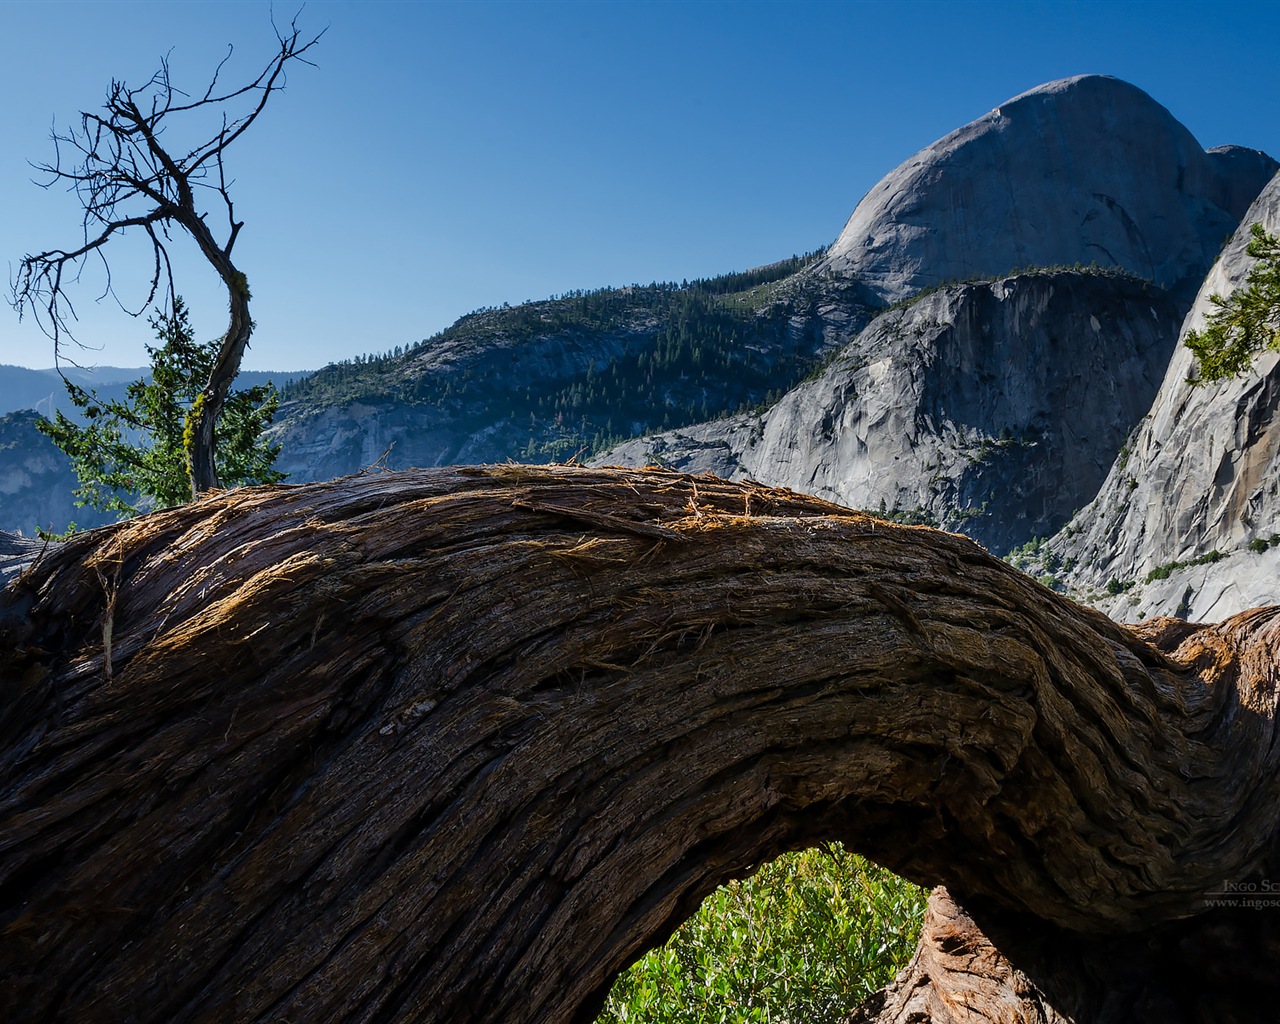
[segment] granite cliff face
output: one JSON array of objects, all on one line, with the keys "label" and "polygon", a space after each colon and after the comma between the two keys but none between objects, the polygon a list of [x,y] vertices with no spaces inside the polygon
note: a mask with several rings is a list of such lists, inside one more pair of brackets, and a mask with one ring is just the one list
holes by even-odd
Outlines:
[{"label": "granite cliff face", "polygon": [[[281,467],[301,481],[355,472],[390,452],[390,466],[566,458],[603,440],[698,422],[795,384],[806,367],[853,339],[877,308],[931,284],[985,274],[1004,283],[968,292],[953,290],[906,316],[996,323],[1006,343],[986,350],[974,334],[968,360],[914,371],[929,378],[930,399],[923,405],[894,387],[914,387],[910,372],[848,385],[873,390],[883,414],[843,412],[805,390],[719,456],[707,448],[696,464],[726,472],[744,472],[874,507],[922,509],[999,547],[1030,531],[1048,532],[1090,496],[1117,426],[1132,424],[1131,403],[1163,368],[1174,330],[1223,240],[1278,165],[1262,153],[1231,147],[1206,153],[1179,122],[1140,89],[1104,75],[1070,78],[1029,91],[925,149],[881,181],[858,206],[843,232],[823,258],[727,297],[718,285],[702,298],[695,337],[687,334],[692,295],[667,286],[615,290],[603,301],[608,315],[597,316],[598,293],[482,314],[398,360],[363,388],[319,390],[339,374],[322,370],[307,398],[286,405],[275,438],[284,444]],[[1113,299],[1103,296],[1120,278],[1099,278],[1057,331],[1050,325],[1075,283],[1066,277],[1048,286],[1055,298],[1009,273],[1012,267],[1104,265],[1162,284],[1170,295],[1150,303],[1159,316],[1133,319],[1132,280]],[[1085,439],[1046,426],[1069,390],[1048,364],[1079,364],[1122,397],[1092,425],[1078,409],[1071,429]],[[1006,517],[1019,528],[984,520],[1005,481],[1043,476],[1048,505],[1036,506],[1035,485],[1017,490]],[[1027,343],[1050,346],[1035,356],[1047,362],[1034,371],[1000,361],[1025,349],[1014,339],[1032,320],[1042,332]],[[1127,326],[1114,335],[1081,329],[1077,314]],[[1016,398],[996,396],[1007,369]],[[1048,486],[1055,473],[1071,472],[1066,489]],[[934,358],[933,350],[910,350],[896,359]],[[1060,387],[1032,403],[1034,387]],[[913,460],[915,467],[900,478],[889,472]],[[687,346],[675,360],[652,356]]]},{"label": "granite cliff face", "polygon": [[36,428],[37,414],[29,409],[0,415],[0,530],[20,533],[33,538],[39,529],[56,533],[64,532],[73,522],[83,529],[114,522],[117,517],[93,509],[75,507],[72,493],[79,483],[67,456]]},{"label": "granite cliff face", "polygon": [[799,386],[762,415],[733,417],[627,442],[597,461],[652,462],[784,485],[858,507],[904,514],[965,532],[1001,553],[1054,532],[1095,495],[1125,438],[1147,412],[1168,366],[1179,325],[1220,246],[1278,165],[1267,155],[1233,146],[1205,152],[1185,128],[1141,90],[1110,77],[1079,76],[1032,89],[922,151],[889,174],[865,197],[812,276],[830,281],[853,278],[884,299],[897,300],[943,281],[1006,273],[1011,267],[1092,264],[1121,269],[1128,274],[1014,273],[989,283],[948,287],[879,318],[816,380]]},{"label": "granite cliff face", "polygon": [[[1179,344],[1151,409],[1116,461],[1095,500],[1048,545],[1070,567],[1065,579],[1075,592],[1089,594],[1112,616],[1126,620],[1157,613],[1212,620],[1280,598],[1280,508],[1280,355],[1266,352],[1246,376],[1196,388],[1186,382],[1195,368],[1191,352]],[[1243,284],[1253,261],[1245,252],[1251,224],[1260,222],[1271,232],[1280,231],[1280,174],[1258,196],[1203,285],[1180,335],[1203,327],[1212,295],[1226,296]]]},{"label": "granite cliff face", "polygon": [[950,286],[880,316],[816,378],[795,388],[764,413],[730,418],[627,442],[596,460],[634,466],[657,462],[677,468],[784,486],[855,507],[898,513],[963,531],[999,553],[1055,530],[1094,495],[1125,437],[1149,407],[1164,372],[1182,311],[1168,294],[1131,277],[1064,271],[1021,275],[987,283]]},{"label": "granite cliff face", "polygon": [[1168,111],[1136,87],[1108,76],[1086,75],[1056,81],[1021,94],[914,155],[879,182],[858,205],[824,261],[824,268],[835,275],[855,278],[890,302],[945,281],[1006,274],[1018,268],[1080,263],[1123,268],[1190,300],[1226,238],[1235,228],[1249,203],[1277,169],[1274,159],[1237,146],[1206,151]]}]

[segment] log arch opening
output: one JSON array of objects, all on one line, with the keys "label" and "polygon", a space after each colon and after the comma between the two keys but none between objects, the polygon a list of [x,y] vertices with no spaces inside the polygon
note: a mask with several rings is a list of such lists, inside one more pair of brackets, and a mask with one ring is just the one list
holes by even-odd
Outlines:
[{"label": "log arch opening", "polygon": [[667,937],[717,885],[785,851],[836,839],[920,885],[944,885],[966,906],[1068,935],[1123,936],[1197,913],[1213,886],[1268,870],[1276,824],[1275,609],[1255,611],[1210,628],[1164,619],[1134,631],[1063,600],[959,536],[888,524],[794,493],[656,471],[501,466],[370,475],[314,486],[242,489],[81,537],[44,557],[0,597],[0,645],[7,653],[0,732],[0,1005],[12,1020],[299,1021],[591,1021],[624,966]]}]

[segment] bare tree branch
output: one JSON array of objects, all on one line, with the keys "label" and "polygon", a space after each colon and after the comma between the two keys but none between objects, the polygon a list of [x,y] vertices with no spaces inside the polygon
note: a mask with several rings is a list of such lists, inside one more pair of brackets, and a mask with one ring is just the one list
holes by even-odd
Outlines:
[{"label": "bare tree branch", "polygon": [[[236,220],[223,154],[260,116],[272,94],[285,88],[289,63],[315,64],[304,57],[325,33],[304,38],[295,18],[284,33],[272,23],[279,49],[253,80],[238,88],[218,91],[220,76],[233,51],[229,46],[201,97],[191,100],[173,85],[168,54],[161,59],[159,69],[138,89],[113,79],[102,113],[81,112],[79,129],[51,133],[55,151],[53,163],[34,165],[49,177],[42,188],[65,182],[82,204],[83,243],[74,249],[51,249],[24,257],[11,284],[11,303],[22,318],[28,311],[54,344],[55,358],[61,357],[64,338],[78,343],[71,326],[77,319],[65,285],[79,278],[89,254],[98,255],[107,271],[104,296],[111,295],[124,311],[137,318],[154,305],[163,288],[167,309],[177,295],[168,245],[171,226],[189,235],[228,289],[229,322],[219,348],[219,355],[193,416],[191,471],[193,494],[218,486],[214,450],[214,428],[254,327],[248,308],[250,294],[245,274],[231,261],[231,253],[244,222]],[[111,238],[130,229],[142,230],[151,243],[154,260],[145,299],[134,308],[116,294],[105,249]],[[173,115],[196,114],[208,110],[222,111],[219,130],[178,156],[162,141]],[[196,203],[196,188],[208,188],[221,200],[227,212],[227,233],[220,239],[207,224],[208,211]],[[251,98],[250,107],[236,114],[236,102]]]}]

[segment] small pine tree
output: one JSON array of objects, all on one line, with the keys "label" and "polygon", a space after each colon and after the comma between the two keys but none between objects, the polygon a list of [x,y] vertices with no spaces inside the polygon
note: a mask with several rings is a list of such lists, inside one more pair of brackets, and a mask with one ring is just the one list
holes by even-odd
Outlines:
[{"label": "small pine tree", "polygon": [[1258,261],[1250,270],[1244,285],[1226,298],[1214,294],[1209,298],[1216,308],[1207,316],[1204,331],[1191,331],[1184,342],[1197,358],[1199,372],[1188,381],[1195,385],[1215,382],[1242,374],[1249,369],[1255,356],[1266,349],[1280,349],[1280,239],[1266,232],[1261,224],[1253,224],[1247,252]]},{"label": "small pine tree", "polygon": [[[217,354],[217,342],[195,343],[185,302],[178,296],[171,313],[154,316],[149,322],[161,344],[146,347],[151,361],[151,378],[130,383],[124,400],[106,399],[67,380],[66,385],[73,404],[82,411],[86,422],[82,425],[57,412],[52,420],[42,419],[38,426],[71,459],[81,485],[74,492],[79,506],[89,505],[128,518],[149,507],[168,507],[192,500],[188,461],[192,416]],[[219,480],[226,486],[280,482],[285,475],[272,468],[281,448],[264,440],[262,434],[271,423],[279,402],[277,391],[270,384],[230,391],[217,424],[216,453]]]}]

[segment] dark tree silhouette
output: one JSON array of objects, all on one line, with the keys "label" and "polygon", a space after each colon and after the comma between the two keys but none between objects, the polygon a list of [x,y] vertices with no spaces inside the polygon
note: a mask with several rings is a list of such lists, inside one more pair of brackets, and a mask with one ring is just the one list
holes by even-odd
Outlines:
[{"label": "dark tree silhouette", "polygon": [[[326,484],[236,490],[72,538],[0,590],[0,1019],[11,1021],[583,1023],[593,1018],[618,972],[674,929],[715,886],[785,851],[836,838],[935,891],[915,963],[860,1016],[880,1022],[1261,1022],[1274,1020],[1280,929],[1264,901],[1274,871],[1280,788],[1276,721],[1280,609],[1254,610],[1212,627],[1165,619],[1130,629],[1060,598],[960,536],[886,523],[793,493],[667,473],[505,466],[367,475]],[[1234,892],[1255,901],[1239,909],[1211,903]]]},{"label": "dark tree silhouette", "polygon": [[[250,291],[245,273],[232,261],[232,250],[245,222],[237,219],[224,161],[227,149],[256,121],[273,94],[284,88],[289,65],[312,63],[305,56],[322,36],[302,37],[295,20],[286,32],[276,30],[278,52],[253,80],[237,88],[222,89],[220,79],[230,48],[202,95],[193,99],[173,84],[167,57],[150,80],[137,89],[113,80],[102,112],[81,112],[78,128],[54,134],[55,160],[36,167],[50,176],[44,187],[65,184],[77,194],[83,208],[83,243],[77,247],[25,255],[12,287],[12,303],[21,315],[29,310],[60,352],[63,338],[71,338],[75,311],[66,290],[91,256],[100,260],[107,274],[106,293],[114,295],[107,243],[125,232],[142,233],[149,241],[155,259],[145,300],[135,308],[120,306],[138,317],[159,300],[170,310],[177,295],[169,252],[174,228],[191,239],[225,285],[229,302],[229,321],[207,382],[190,410],[188,457],[193,496],[219,485],[215,459],[215,428],[254,327],[249,311]],[[213,114],[218,126],[187,152],[174,151],[164,138],[167,129]],[[220,231],[210,224],[210,208],[225,214],[225,227]]]}]

